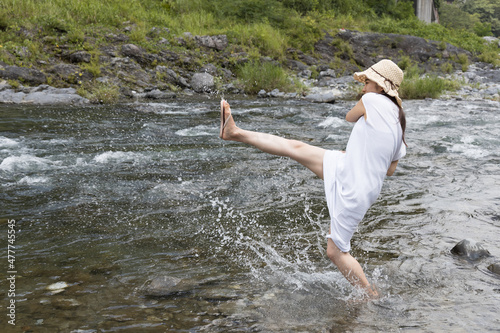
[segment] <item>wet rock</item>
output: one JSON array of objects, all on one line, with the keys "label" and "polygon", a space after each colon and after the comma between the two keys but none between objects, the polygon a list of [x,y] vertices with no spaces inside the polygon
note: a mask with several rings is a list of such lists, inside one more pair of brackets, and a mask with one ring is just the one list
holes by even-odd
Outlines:
[{"label": "wet rock", "polygon": [[47,289],[52,295],[60,293],[64,291],[66,291],[64,290],[70,286],[66,283],[67,282],[61,281],[52,284],[46,287],[46,291]]},{"label": "wet rock", "polygon": [[176,294],[189,292],[198,285],[194,281],[186,280],[180,278],[174,277],[167,275],[162,275],[155,277],[151,280],[140,290],[145,296],[158,297],[167,297]]},{"label": "wet rock", "polygon": [[72,104],[86,104],[90,101],[80,96],[79,96],[74,88],[56,88],[45,85],[34,88],[28,88],[23,91],[17,91],[10,89],[0,91],[0,103],[11,104],[25,104],[42,105],[65,104],[63,105]]},{"label": "wet rock", "polygon": [[54,308],[61,310],[71,310],[76,308],[80,306],[82,304],[74,299],[58,298],[57,298],[53,300],[52,299],[51,303]]},{"label": "wet rock", "polygon": [[190,84],[193,90],[198,93],[206,92],[210,92],[214,90],[215,86],[215,82],[213,76],[207,73],[196,73],[192,76]]},{"label": "wet rock", "polygon": [[38,85],[43,84],[47,81],[45,74],[35,69],[13,66],[9,66],[1,62],[0,63],[0,77],[6,79],[17,80],[21,81],[30,85]]},{"label": "wet rock", "polygon": [[492,264],[487,267],[489,271],[491,271],[493,273],[500,275],[500,263],[496,263]]},{"label": "wet rock", "polygon": [[490,256],[490,252],[484,248],[481,244],[473,240],[469,239],[464,239],[456,244],[451,250],[451,253],[467,259],[472,261],[477,260],[481,258]]}]

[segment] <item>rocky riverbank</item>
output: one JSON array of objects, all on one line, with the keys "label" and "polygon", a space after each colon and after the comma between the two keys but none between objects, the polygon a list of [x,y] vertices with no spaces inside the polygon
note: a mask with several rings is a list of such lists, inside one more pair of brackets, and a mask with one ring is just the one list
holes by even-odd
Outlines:
[{"label": "rocky riverbank", "polygon": [[[168,99],[183,95],[204,94],[245,94],[237,75],[239,66],[249,61],[250,56],[237,46],[230,43],[226,35],[206,36],[194,36],[190,33],[185,33],[181,36],[175,36],[173,44],[164,38],[157,41],[158,53],[151,53],[132,43],[126,34],[110,34],[106,36],[107,44],[99,46],[99,52],[92,54],[82,49],[75,50],[71,45],[47,44],[44,51],[52,55],[48,61],[38,61],[28,67],[10,66],[0,61],[0,98],[0,103],[19,104],[81,104],[101,102],[99,97],[90,98],[85,93],[85,86],[99,85],[114,88],[119,101],[130,99]],[[280,62],[267,57],[261,57],[260,62],[272,62],[287,68],[291,75],[301,80],[307,88],[307,93],[285,93],[277,89],[270,91],[261,90],[257,96],[275,98],[304,98],[312,102],[331,103],[338,99],[354,98],[358,90],[352,81],[352,73],[369,66],[383,58],[389,58],[397,62],[407,59],[416,64],[427,73],[437,73],[465,84],[461,90],[445,97],[499,99],[500,89],[500,70],[479,62],[467,51],[446,43],[427,40],[412,36],[340,30],[335,36],[327,34],[315,44],[315,54],[306,54],[293,48],[287,49],[286,58]]]}]

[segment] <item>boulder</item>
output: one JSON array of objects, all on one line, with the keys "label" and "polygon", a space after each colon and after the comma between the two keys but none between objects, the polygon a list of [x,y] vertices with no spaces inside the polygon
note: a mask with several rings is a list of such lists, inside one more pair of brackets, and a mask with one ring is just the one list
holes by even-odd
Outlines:
[{"label": "boulder", "polygon": [[85,62],[86,63],[90,63],[91,59],[91,55],[87,52],[83,51],[78,51],[71,54],[70,54],[69,58],[70,62],[75,63],[81,63]]},{"label": "boulder", "polygon": [[150,61],[152,60],[148,58],[143,50],[137,46],[133,44],[124,44],[121,49],[121,53],[122,55],[133,59],[142,64],[148,62],[148,60]]},{"label": "boulder", "polygon": [[206,92],[210,92],[214,90],[215,88],[215,83],[214,78],[211,74],[205,73],[196,73],[192,76],[190,84],[193,90],[198,93]]},{"label": "boulder", "polygon": [[481,244],[471,239],[464,239],[456,244],[451,250],[451,253],[466,259],[473,261],[486,257],[490,256],[490,252],[484,248]]},{"label": "boulder", "polygon": [[0,63],[0,77],[5,79],[9,79],[21,81],[22,83],[26,83],[30,85],[37,85],[44,84],[47,80],[45,74],[38,70],[29,68],[13,66],[9,66],[2,63]]},{"label": "boulder", "polygon": [[489,271],[491,271],[493,273],[500,275],[500,263],[496,263],[492,264],[487,267]]}]

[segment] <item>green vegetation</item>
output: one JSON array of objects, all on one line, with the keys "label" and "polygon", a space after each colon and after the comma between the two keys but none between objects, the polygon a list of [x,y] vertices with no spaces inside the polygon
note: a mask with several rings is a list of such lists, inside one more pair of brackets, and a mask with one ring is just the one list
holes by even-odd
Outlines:
[{"label": "green vegetation", "polygon": [[436,75],[423,75],[422,71],[415,64],[411,64],[404,69],[405,76],[399,91],[402,99],[414,99],[437,98],[445,91],[453,91],[459,89],[462,83],[450,80],[439,77]]},{"label": "green vegetation", "polygon": [[263,89],[267,91],[270,91],[278,87],[280,91],[286,92],[299,91],[305,88],[297,81],[292,81],[282,67],[269,62],[264,63],[254,62],[249,62],[240,68],[239,75],[241,83],[245,91],[252,94],[256,94],[259,90]]},{"label": "green vegetation", "polygon": [[119,87],[116,86],[98,82],[94,82],[92,83],[80,83],[81,85],[78,90],[79,95],[88,99],[93,103],[100,104],[98,103],[108,104],[117,102],[119,97]]},{"label": "green vegetation", "polygon": [[[442,24],[424,24],[414,16],[412,1],[374,0],[187,0],[85,0],[1,0],[0,5],[0,60],[10,65],[29,67],[35,66],[42,67],[53,57],[60,57],[73,51],[84,50],[92,55],[90,63],[79,63],[80,69],[94,79],[103,75],[99,58],[102,54],[101,46],[112,43],[112,36],[126,34],[129,41],[152,53],[171,51],[182,54],[181,59],[192,59],[191,63],[184,62],[187,69],[218,61],[212,54],[203,54],[192,41],[186,40],[186,45],[178,45],[176,38],[187,32],[197,35],[226,34],[231,45],[225,55],[232,71],[239,73],[240,82],[247,92],[253,93],[258,89],[300,90],[304,88],[293,82],[283,67],[259,62],[262,57],[269,57],[281,64],[287,57],[287,49],[293,48],[314,56],[314,45],[327,31],[333,35],[341,28],[362,31],[370,31],[413,35],[441,42],[441,48],[446,48],[445,42],[466,49],[484,61],[500,65],[498,50],[495,45],[484,43],[480,36],[492,32],[498,35],[500,31],[499,15],[500,7],[497,0],[464,0],[460,6],[439,1]],[[85,82],[79,91],[99,101],[113,100],[115,86],[105,93],[105,87],[92,83],[87,86]],[[339,64],[341,59],[352,59],[353,51],[347,43],[339,39],[333,41],[339,50],[331,64]],[[250,62],[243,65],[232,55],[244,53]],[[464,70],[469,65],[467,59],[458,58]],[[202,56],[192,57],[188,52],[197,52]],[[442,68],[447,72],[451,71],[450,64]],[[152,62],[147,66],[165,65]],[[404,68],[411,68],[412,64],[406,63]],[[406,94],[411,95],[409,86]]]}]

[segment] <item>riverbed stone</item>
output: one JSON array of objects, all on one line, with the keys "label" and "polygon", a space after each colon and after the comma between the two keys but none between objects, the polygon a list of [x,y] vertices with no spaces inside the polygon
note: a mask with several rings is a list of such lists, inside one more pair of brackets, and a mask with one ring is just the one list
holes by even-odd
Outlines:
[{"label": "riverbed stone", "polygon": [[195,73],[192,77],[190,83],[191,86],[194,91],[198,93],[209,92],[213,91],[215,87],[215,83],[214,78],[211,74],[207,73]]},{"label": "riverbed stone", "polygon": [[158,275],[152,278],[146,285],[141,288],[140,292],[146,296],[155,297],[167,297],[175,294],[191,292],[197,285],[195,281],[183,279],[165,274],[166,275]]},{"label": "riverbed stone", "polygon": [[498,275],[500,275],[500,263],[494,263],[492,264],[487,267],[489,271]]},{"label": "riverbed stone", "polygon": [[482,244],[475,241],[471,239],[464,239],[459,242],[451,249],[451,253],[466,259],[474,261],[482,258],[490,256],[490,252],[482,246]]},{"label": "riverbed stone", "polygon": [[0,92],[0,103],[9,104],[22,104],[45,105],[61,104],[65,105],[70,104],[88,104],[89,100],[79,96],[74,88],[56,88],[46,85],[41,85],[41,86],[34,88],[25,87],[25,91],[16,91],[12,89],[7,89]]}]

